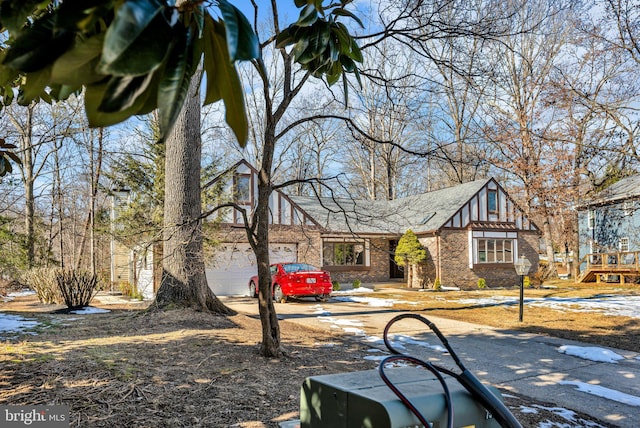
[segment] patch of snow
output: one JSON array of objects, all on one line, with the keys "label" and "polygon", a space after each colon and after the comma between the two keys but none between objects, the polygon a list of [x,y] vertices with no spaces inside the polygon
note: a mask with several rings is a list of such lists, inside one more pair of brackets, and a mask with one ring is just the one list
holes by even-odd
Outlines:
[{"label": "patch of snow", "polygon": [[324,322],[339,326],[345,326],[360,327],[364,325],[361,320],[356,320],[344,319],[327,316],[319,316],[318,318],[320,322]]},{"label": "patch of snow", "polygon": [[4,332],[15,333],[20,333],[27,329],[34,328],[40,324],[37,320],[28,319],[18,315],[8,314],[0,312],[0,333],[6,333]]},{"label": "patch of snow", "polygon": [[536,409],[545,410],[561,417],[570,423],[563,423],[548,421],[541,422],[538,426],[538,428],[582,428],[586,427],[593,428],[607,428],[599,424],[591,421],[587,421],[577,416],[575,412],[561,407],[547,407],[539,405],[534,405],[531,407],[520,406],[523,413],[539,413]]},{"label": "patch of snow", "polygon": [[80,314],[84,315],[89,314],[96,314],[107,313],[111,312],[110,310],[106,309],[98,308],[90,306],[86,306],[81,309],[73,310],[69,312],[75,314]]},{"label": "patch of snow", "polygon": [[[609,315],[630,317],[636,319],[640,318],[640,296],[630,295],[603,295],[596,298],[582,298],[578,297],[572,298],[553,297],[541,298],[525,298],[524,303],[529,306],[544,307],[563,311],[584,312],[595,312]],[[507,306],[519,304],[519,299],[515,297],[497,296],[488,298],[481,298],[459,299],[454,302],[467,305],[488,306],[494,306],[498,305]]]},{"label": "patch of snow", "polygon": [[520,412],[524,414],[537,414],[538,412],[538,410],[534,408],[526,406],[520,406]]},{"label": "patch of snow", "polygon": [[2,297],[3,302],[8,302],[13,301],[17,297],[27,296],[36,294],[36,292],[32,290],[27,289],[23,289],[22,291],[11,292],[6,295],[6,296]]},{"label": "patch of snow", "polygon": [[335,297],[334,300],[345,302],[360,303],[364,303],[370,306],[375,307],[391,307],[395,304],[400,303],[410,303],[406,302],[392,299],[385,299],[368,297],[350,296],[344,296],[342,297]]},{"label": "patch of snow", "polygon": [[578,391],[583,392],[632,406],[640,407],[640,397],[624,393],[623,392],[600,386],[577,381],[560,381],[559,384],[564,385],[574,385]]},{"label": "patch of snow", "polygon": [[343,328],[343,331],[347,333],[351,333],[357,336],[365,336],[366,334],[363,330],[358,328],[352,327],[345,327],[347,328]]},{"label": "patch of snow", "polygon": [[15,292],[11,292],[7,294],[7,296],[12,297],[18,297],[34,295],[36,294],[36,292],[32,290],[26,289],[21,290],[23,291]]},{"label": "patch of snow", "polygon": [[558,348],[558,352],[574,356],[584,359],[597,362],[616,363],[620,360],[624,360],[624,357],[612,351],[598,347],[586,347],[567,345],[563,345]]},{"label": "patch of snow", "polygon": [[374,293],[374,290],[364,287],[358,287],[360,288],[355,288],[346,290],[332,291],[331,294],[332,296],[339,295],[359,294]]},{"label": "patch of snow", "polygon": [[[427,342],[417,340],[411,336],[401,335],[392,335],[392,343],[395,348],[397,343],[409,345],[419,346],[425,348],[444,353],[449,352],[443,346],[439,345],[432,345]],[[401,345],[404,349],[406,347]]]},{"label": "patch of snow", "polygon": [[381,361],[389,355],[367,355],[363,357],[364,360],[371,361],[377,361],[377,362]]},{"label": "patch of snow", "polygon": [[314,311],[314,315],[330,315],[331,313],[323,308],[321,305],[315,305],[311,307]]}]

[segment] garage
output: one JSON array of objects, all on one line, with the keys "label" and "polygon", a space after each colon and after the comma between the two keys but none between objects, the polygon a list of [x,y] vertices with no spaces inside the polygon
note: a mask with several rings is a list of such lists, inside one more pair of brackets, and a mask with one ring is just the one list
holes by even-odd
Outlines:
[{"label": "garage", "polygon": [[[206,271],[207,280],[210,287],[216,295],[248,295],[248,283],[250,277],[257,274],[256,259],[252,249],[248,243],[222,243],[215,252],[212,264]],[[297,244],[293,243],[270,244],[270,263],[287,262],[297,262]]]}]

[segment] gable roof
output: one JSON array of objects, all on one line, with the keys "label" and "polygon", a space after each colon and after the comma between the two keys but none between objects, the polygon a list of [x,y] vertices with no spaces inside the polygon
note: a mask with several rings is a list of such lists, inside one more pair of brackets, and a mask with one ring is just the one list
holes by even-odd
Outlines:
[{"label": "gable roof", "polygon": [[578,206],[578,208],[583,208],[596,205],[605,205],[634,198],[640,197],[640,175],[634,175],[620,180],[598,193],[593,198]]},{"label": "gable roof", "polygon": [[291,196],[291,200],[311,216],[322,226],[329,231],[361,233],[387,233],[402,234],[408,229],[412,229],[416,233],[424,233],[438,230],[466,203],[493,179],[483,179],[435,191],[389,201],[373,201],[346,199]]}]

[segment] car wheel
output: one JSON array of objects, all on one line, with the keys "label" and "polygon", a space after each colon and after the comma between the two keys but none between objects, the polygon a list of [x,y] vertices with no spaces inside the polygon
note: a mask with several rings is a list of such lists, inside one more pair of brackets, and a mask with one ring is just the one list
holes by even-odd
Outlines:
[{"label": "car wheel", "polygon": [[249,286],[250,292],[250,296],[254,298],[256,298],[258,297],[258,293],[256,285],[253,281],[251,281]]},{"label": "car wheel", "polygon": [[331,295],[326,294],[322,294],[324,295],[315,296],[316,301],[322,302],[326,302],[329,300],[330,296]]},{"label": "car wheel", "polygon": [[283,293],[280,285],[276,284],[274,287],[274,299],[276,302],[285,303],[287,299],[287,296]]}]

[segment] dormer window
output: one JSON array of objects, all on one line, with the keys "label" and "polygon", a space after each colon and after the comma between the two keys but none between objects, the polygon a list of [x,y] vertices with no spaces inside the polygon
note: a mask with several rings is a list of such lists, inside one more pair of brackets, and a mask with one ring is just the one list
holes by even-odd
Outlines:
[{"label": "dormer window", "polygon": [[235,202],[239,204],[251,204],[252,199],[251,196],[251,176],[248,174],[236,174],[234,177],[234,190]]},{"label": "dormer window", "polygon": [[491,214],[497,214],[498,212],[497,194],[497,190],[493,189],[488,189],[487,199],[488,213]]}]

